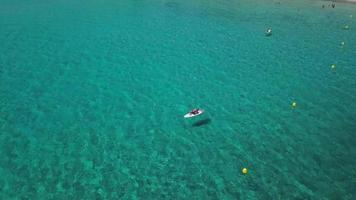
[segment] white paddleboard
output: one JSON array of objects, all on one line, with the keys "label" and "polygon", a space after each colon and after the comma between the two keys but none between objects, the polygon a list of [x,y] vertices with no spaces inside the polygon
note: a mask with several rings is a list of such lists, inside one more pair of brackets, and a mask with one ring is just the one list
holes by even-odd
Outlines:
[{"label": "white paddleboard", "polygon": [[190,112],[184,115],[184,118],[189,118],[194,117],[200,115],[204,113],[204,110],[199,110],[197,114],[193,114]]}]

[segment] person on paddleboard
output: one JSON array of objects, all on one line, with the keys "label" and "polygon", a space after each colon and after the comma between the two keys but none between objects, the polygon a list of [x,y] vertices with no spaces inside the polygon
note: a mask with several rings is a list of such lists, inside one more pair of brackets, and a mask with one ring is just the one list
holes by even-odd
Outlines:
[{"label": "person on paddleboard", "polygon": [[193,109],[190,113],[194,115],[198,114],[200,111],[200,109]]},{"label": "person on paddleboard", "polygon": [[197,116],[202,114],[203,112],[204,114],[204,110],[197,108],[192,110],[183,116],[185,117],[183,118],[189,118]]}]

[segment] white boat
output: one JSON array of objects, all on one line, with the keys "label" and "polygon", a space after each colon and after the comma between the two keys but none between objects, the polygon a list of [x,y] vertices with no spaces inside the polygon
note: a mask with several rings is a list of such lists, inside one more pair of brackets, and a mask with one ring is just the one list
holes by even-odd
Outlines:
[{"label": "white boat", "polygon": [[190,112],[184,115],[184,118],[189,118],[194,117],[200,115],[204,113],[204,110],[200,109],[195,109]]}]

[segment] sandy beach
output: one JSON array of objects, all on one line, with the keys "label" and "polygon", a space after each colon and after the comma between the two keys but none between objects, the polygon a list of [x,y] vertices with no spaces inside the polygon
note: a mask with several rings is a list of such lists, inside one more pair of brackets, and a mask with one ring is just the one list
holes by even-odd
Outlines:
[{"label": "sandy beach", "polygon": [[356,3],[356,0],[338,0],[334,2],[345,2],[352,3]]}]

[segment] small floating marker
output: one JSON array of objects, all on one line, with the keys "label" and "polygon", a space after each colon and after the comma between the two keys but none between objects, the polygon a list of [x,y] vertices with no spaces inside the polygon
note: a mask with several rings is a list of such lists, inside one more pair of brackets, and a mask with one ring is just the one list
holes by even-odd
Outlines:
[{"label": "small floating marker", "polygon": [[292,108],[296,108],[297,104],[296,102],[292,102],[292,106],[291,104]]},{"label": "small floating marker", "polygon": [[267,30],[265,32],[265,36],[269,36],[268,37],[272,35],[272,29],[271,28],[267,28]]},{"label": "small floating marker", "polygon": [[352,16],[354,15],[349,15],[350,18],[354,17]]},{"label": "small floating marker", "polygon": [[347,25],[346,25],[342,28],[345,30],[349,30],[349,26]]},{"label": "small floating marker", "polygon": [[248,173],[248,169],[246,168],[242,168],[242,172],[243,174],[247,174]]},{"label": "small floating marker", "polygon": [[340,43],[341,47],[344,47],[345,43],[346,42],[342,42]]},{"label": "small floating marker", "polygon": [[335,69],[336,67],[335,63],[334,65],[333,63],[331,66],[331,69]]}]

